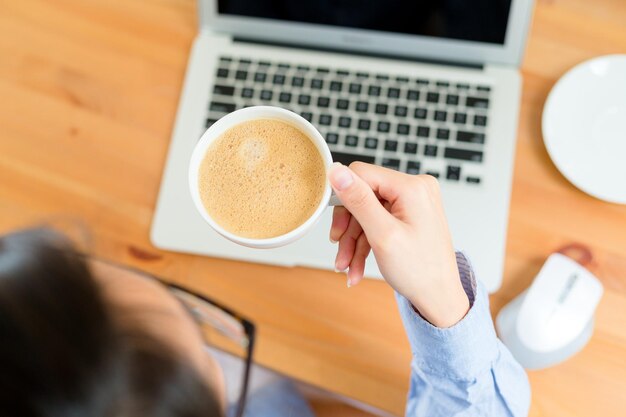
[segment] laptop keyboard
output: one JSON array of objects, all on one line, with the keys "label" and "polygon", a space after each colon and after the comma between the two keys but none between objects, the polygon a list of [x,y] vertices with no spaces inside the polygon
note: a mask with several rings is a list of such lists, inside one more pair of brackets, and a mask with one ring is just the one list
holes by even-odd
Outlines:
[{"label": "laptop keyboard", "polygon": [[260,105],[272,105],[292,110],[314,124],[328,144],[334,159],[347,165],[353,161],[362,161],[376,164],[411,174],[427,174],[453,182],[463,182],[476,185],[481,182],[489,104],[490,86],[453,82],[442,79],[430,79],[312,66],[221,56],[205,123],[207,128],[225,114],[247,106]]}]

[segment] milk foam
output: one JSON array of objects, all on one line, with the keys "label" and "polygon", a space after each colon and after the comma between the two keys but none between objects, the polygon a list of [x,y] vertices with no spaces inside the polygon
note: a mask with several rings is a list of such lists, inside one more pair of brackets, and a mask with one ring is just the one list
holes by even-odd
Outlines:
[{"label": "milk foam", "polygon": [[275,119],[256,119],[239,124],[228,130],[209,146],[201,165],[198,185],[203,204],[209,215],[225,229],[241,237],[256,238],[269,238],[284,234],[300,226],[313,214],[320,202],[324,192],[326,178],[324,162],[315,145],[307,135],[290,124]]}]

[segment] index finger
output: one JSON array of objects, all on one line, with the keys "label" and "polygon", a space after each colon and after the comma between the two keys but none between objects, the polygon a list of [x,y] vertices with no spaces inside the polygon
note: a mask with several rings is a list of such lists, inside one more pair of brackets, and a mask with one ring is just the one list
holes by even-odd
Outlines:
[{"label": "index finger", "polygon": [[330,233],[330,240],[333,244],[339,241],[345,232],[348,227],[350,221],[351,215],[345,207],[341,206],[335,206],[333,210],[333,216]]}]

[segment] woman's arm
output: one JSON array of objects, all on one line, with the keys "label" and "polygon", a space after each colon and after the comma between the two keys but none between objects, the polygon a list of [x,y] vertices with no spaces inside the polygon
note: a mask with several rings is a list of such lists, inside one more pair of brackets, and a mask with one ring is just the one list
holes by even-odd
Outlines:
[{"label": "woman's arm", "polygon": [[506,347],[497,339],[489,311],[489,300],[484,286],[475,280],[470,264],[463,254],[457,252],[456,257],[461,281],[471,306],[469,312],[460,322],[449,328],[438,328],[425,321],[414,309],[408,300],[397,293],[397,299],[401,315],[412,348],[411,378],[406,411],[407,416],[527,416],[530,402],[530,387],[524,370],[513,358]]},{"label": "woman's arm", "polygon": [[368,164],[354,163],[348,168],[336,163],[330,171],[329,178],[334,190],[345,207],[335,207],[330,239],[339,243],[335,267],[339,270],[348,269],[348,285],[356,285],[363,276],[365,259],[372,250],[385,280],[397,291],[400,310],[413,352],[411,387],[407,407],[407,416],[465,416],[484,415],[495,416],[526,415],[529,405],[529,387],[526,374],[496,337],[489,312],[487,295],[482,285],[476,283],[471,268],[464,256],[454,252],[442,204],[437,181],[429,176],[411,176]]}]

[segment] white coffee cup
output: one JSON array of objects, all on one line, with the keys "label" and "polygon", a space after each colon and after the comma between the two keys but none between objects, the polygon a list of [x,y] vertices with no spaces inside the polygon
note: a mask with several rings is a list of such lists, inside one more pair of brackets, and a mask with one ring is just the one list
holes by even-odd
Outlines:
[{"label": "white coffee cup", "polygon": [[270,238],[257,239],[242,237],[227,231],[214,220],[207,212],[201,200],[199,188],[199,175],[200,167],[209,146],[227,130],[243,122],[259,119],[271,119],[283,121],[299,129],[312,140],[324,162],[327,174],[330,167],[333,162],[330,151],[324,139],[317,129],[309,122],[298,114],[281,108],[268,106],[254,106],[241,109],[231,113],[221,118],[210,127],[202,136],[196,145],[191,157],[188,175],[190,192],[196,208],[209,225],[220,234],[235,243],[252,248],[273,248],[286,245],[304,236],[319,220],[323,212],[329,204],[332,192],[330,183],[326,180],[323,196],[314,213],[300,226],[282,235]]}]

